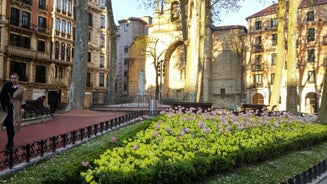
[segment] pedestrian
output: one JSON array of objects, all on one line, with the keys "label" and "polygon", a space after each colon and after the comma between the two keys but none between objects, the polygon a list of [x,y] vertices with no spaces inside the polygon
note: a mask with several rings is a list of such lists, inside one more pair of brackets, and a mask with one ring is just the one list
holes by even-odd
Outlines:
[{"label": "pedestrian", "polygon": [[50,115],[53,117],[57,107],[59,98],[58,97],[58,92],[56,91],[49,91],[48,94],[48,103],[50,107]]},{"label": "pedestrian", "polygon": [[45,111],[44,102],[44,101],[46,98],[47,97],[43,95],[43,96],[38,97],[36,100],[36,104],[37,108],[40,110],[42,117]]},{"label": "pedestrian", "polygon": [[14,73],[10,74],[10,82],[5,83],[0,93],[1,99],[1,104],[4,111],[3,116],[1,119],[1,127],[4,126],[6,127],[7,136],[8,140],[6,145],[6,149],[9,150],[13,148],[14,146],[14,139],[15,133],[16,133],[20,130],[21,126],[22,115],[25,111],[26,98],[25,97],[25,87],[19,84],[18,83],[19,77],[17,73]]}]

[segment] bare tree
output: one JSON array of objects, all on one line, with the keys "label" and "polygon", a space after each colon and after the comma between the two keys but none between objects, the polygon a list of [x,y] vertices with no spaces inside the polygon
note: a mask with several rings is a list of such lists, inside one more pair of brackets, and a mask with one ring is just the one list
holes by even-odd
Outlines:
[{"label": "bare tree", "polygon": [[144,52],[148,55],[153,59],[152,63],[154,68],[155,74],[155,85],[156,83],[155,90],[155,99],[158,100],[159,98],[161,84],[160,80],[163,80],[163,75],[165,71],[164,71],[166,67],[165,68],[166,63],[163,57],[167,50],[167,49],[162,50],[158,50],[159,39],[150,39],[149,37],[145,36],[140,36],[135,39],[134,43],[135,47]]},{"label": "bare tree", "polygon": [[106,104],[114,104],[115,102],[115,96],[116,96],[115,92],[116,86],[115,87],[116,81],[115,83],[116,77],[117,55],[117,36],[116,31],[117,33],[117,26],[115,25],[113,13],[111,0],[107,0],[106,2],[106,6],[108,11],[108,21],[110,36],[110,43],[109,47],[110,53],[109,65],[108,84],[108,89],[107,93]]},{"label": "bare tree", "polygon": [[273,107],[278,105],[279,104],[280,92],[281,83],[282,79],[282,72],[284,67],[285,61],[285,22],[286,4],[286,0],[279,0],[277,7],[277,20],[278,24],[277,31],[277,57],[276,62],[274,83],[273,87],[269,106],[272,111]]},{"label": "bare tree", "polygon": [[78,110],[83,109],[84,96],[86,83],[87,64],[87,60],[88,38],[88,0],[77,0],[76,3],[76,17],[78,17],[76,20],[75,46],[74,53],[73,67],[72,76],[68,98],[68,103],[65,111]]}]

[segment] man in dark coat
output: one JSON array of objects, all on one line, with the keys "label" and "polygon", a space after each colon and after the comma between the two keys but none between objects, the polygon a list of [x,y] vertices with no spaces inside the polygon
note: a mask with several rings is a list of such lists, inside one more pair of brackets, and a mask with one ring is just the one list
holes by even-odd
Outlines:
[{"label": "man in dark coat", "polygon": [[56,91],[49,91],[48,94],[48,103],[50,107],[50,112],[51,116],[53,116],[56,110],[58,103],[58,92]]}]

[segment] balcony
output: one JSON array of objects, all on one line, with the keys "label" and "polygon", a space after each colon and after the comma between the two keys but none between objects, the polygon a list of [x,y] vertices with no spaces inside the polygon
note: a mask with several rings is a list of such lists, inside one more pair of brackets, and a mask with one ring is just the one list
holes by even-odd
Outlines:
[{"label": "balcony", "polygon": [[263,46],[261,45],[263,44],[257,44],[253,45],[253,49],[252,47],[253,52],[263,52],[264,50]]},{"label": "balcony", "polygon": [[33,50],[19,47],[11,46],[10,45],[7,47],[7,51],[8,55],[12,55],[19,56],[27,58],[35,58],[36,56],[36,52]]},{"label": "balcony", "polygon": [[260,64],[253,64],[252,67],[252,71],[263,71],[264,70],[264,66],[261,62]]}]

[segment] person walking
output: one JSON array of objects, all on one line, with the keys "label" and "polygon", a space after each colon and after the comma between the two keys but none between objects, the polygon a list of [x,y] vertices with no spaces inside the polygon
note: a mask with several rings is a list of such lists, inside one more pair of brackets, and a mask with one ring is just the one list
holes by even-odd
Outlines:
[{"label": "person walking", "polygon": [[26,100],[25,93],[26,88],[22,85],[18,84],[19,77],[17,73],[14,73],[10,74],[10,82],[5,83],[0,93],[1,99],[0,97],[2,107],[4,111],[3,115],[1,119],[1,127],[4,126],[6,127],[7,136],[8,140],[6,145],[6,149],[9,150],[13,148],[14,146],[14,139],[15,133],[16,133],[20,130],[21,126],[22,115],[25,111]]},{"label": "person walking", "polygon": [[50,107],[50,115],[53,117],[57,107],[58,103],[58,92],[56,91],[49,91],[48,94],[48,103]]},{"label": "person walking", "polygon": [[44,96],[41,96],[36,99],[36,104],[37,108],[41,114],[42,120],[42,121],[44,120],[44,116],[46,112],[46,110],[44,106],[44,101],[46,98],[46,96],[42,95]]}]

